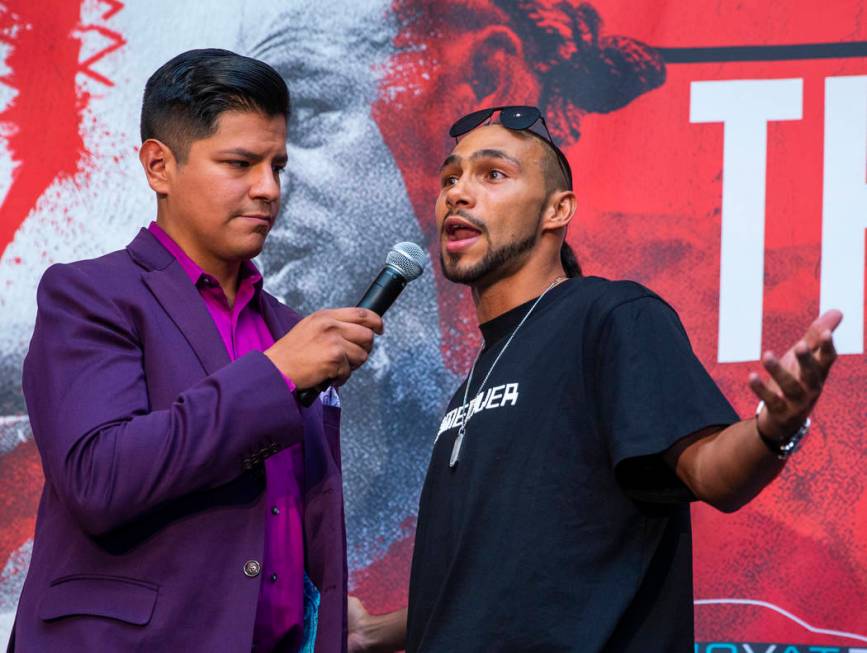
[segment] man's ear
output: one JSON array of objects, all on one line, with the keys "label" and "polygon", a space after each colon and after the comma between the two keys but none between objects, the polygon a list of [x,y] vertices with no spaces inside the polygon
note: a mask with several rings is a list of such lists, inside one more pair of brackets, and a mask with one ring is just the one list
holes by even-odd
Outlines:
[{"label": "man's ear", "polygon": [[563,190],[552,193],[548,200],[544,215],[542,226],[542,231],[552,231],[567,227],[575,215],[577,208],[577,199],[575,193],[572,191]]},{"label": "man's ear", "polygon": [[177,162],[170,148],[162,142],[156,139],[148,139],[142,145],[139,152],[139,158],[144,170],[150,187],[160,196],[168,195],[172,173],[177,166]]},{"label": "man's ear", "polygon": [[479,108],[505,104],[522,104],[537,105],[540,94],[539,83],[526,61],[522,42],[512,29],[501,25],[495,25],[474,33],[469,55],[470,69],[469,82],[476,98],[476,104]]}]

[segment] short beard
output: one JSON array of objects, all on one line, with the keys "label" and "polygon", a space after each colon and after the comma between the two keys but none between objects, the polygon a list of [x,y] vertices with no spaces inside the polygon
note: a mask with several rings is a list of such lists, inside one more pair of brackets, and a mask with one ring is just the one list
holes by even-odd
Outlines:
[{"label": "short beard", "polygon": [[[489,283],[494,281],[506,272],[510,263],[535,247],[538,240],[538,234],[535,229],[530,235],[522,240],[510,243],[497,249],[493,249],[488,252],[484,259],[474,266],[463,270],[457,267],[451,271],[447,268],[442,251],[440,257],[441,268],[445,278],[452,282],[470,285],[474,285],[483,279]],[[450,255],[450,259],[454,261],[457,257]]]}]

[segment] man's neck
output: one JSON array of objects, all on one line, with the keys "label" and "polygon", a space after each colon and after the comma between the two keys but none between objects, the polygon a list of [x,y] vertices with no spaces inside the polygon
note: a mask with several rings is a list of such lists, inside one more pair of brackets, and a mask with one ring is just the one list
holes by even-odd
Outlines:
[{"label": "man's neck", "polygon": [[525,266],[515,274],[504,277],[488,285],[476,285],[472,287],[472,292],[479,324],[487,322],[539,296],[558,279],[567,277],[559,259],[556,263],[540,268],[536,266]]},{"label": "man's neck", "polygon": [[240,281],[240,275],[241,261],[230,265],[226,265],[222,266],[219,272],[208,270],[202,265],[202,268],[217,279],[224,293],[229,307],[233,306],[237,294]]},{"label": "man's neck", "polygon": [[198,247],[194,239],[189,237],[182,231],[173,227],[168,221],[157,218],[157,223],[187,255],[194,262],[206,273],[212,276],[217,280],[223,291],[229,306],[233,305],[238,290],[240,271],[243,260],[227,261],[210,255],[200,247]]}]

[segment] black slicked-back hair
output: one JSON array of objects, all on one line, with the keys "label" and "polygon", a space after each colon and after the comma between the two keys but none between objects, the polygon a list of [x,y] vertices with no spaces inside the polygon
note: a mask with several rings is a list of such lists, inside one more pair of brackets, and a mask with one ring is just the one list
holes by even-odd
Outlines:
[{"label": "black slicked-back hair", "polygon": [[266,63],[222,49],[198,49],[181,53],[164,64],[148,79],[144,91],[140,127],[142,141],[152,138],[162,141],[170,148],[179,162],[185,161],[193,141],[208,137],[216,131],[218,117],[225,111],[256,111],[268,116],[281,115],[288,119],[290,108],[290,99],[287,85],[277,72]]}]

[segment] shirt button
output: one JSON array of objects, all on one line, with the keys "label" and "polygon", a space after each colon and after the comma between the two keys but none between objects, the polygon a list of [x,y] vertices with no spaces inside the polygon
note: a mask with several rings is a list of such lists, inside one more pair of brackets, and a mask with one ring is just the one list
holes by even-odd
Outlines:
[{"label": "shirt button", "polygon": [[278,507],[277,506],[273,506],[271,509],[272,514],[277,515],[279,515],[280,511]]},{"label": "shirt button", "polygon": [[261,571],[261,565],[259,561],[253,560],[249,560],[244,563],[243,570],[245,575],[251,578],[255,577],[259,575]]},{"label": "shirt button", "polygon": [[275,573],[273,573],[270,578],[272,582],[276,583],[278,580],[278,575]]}]

